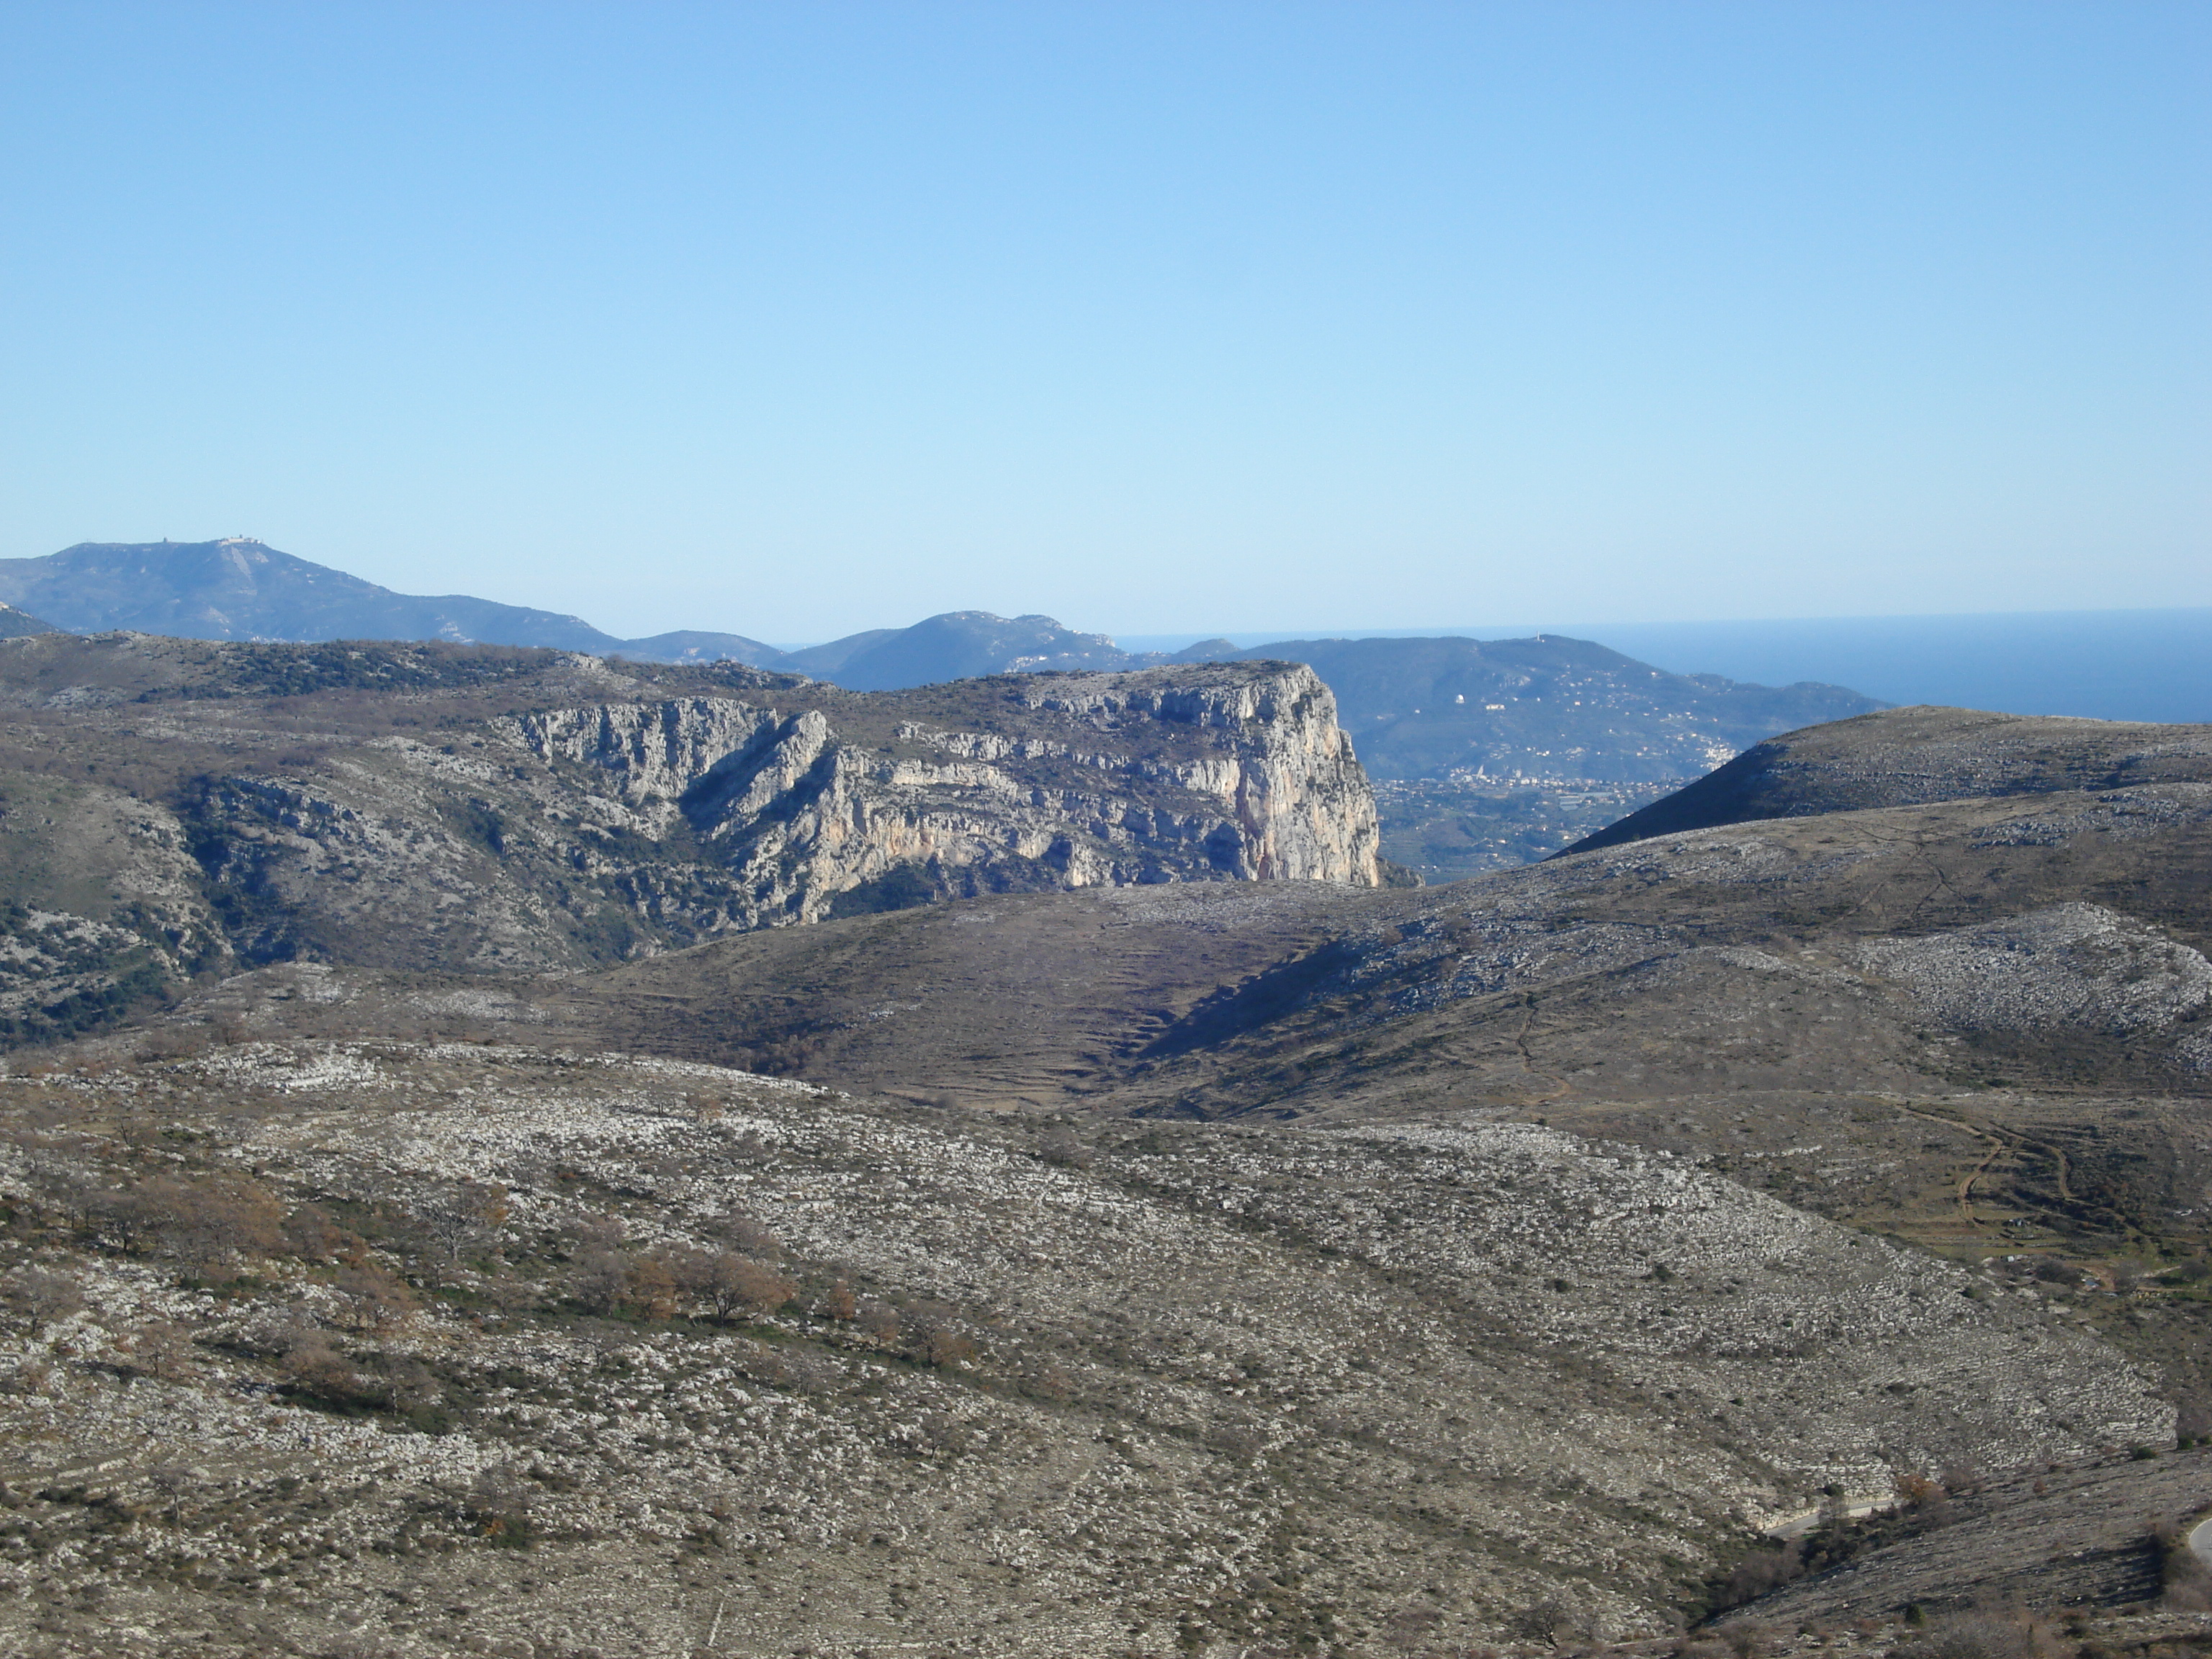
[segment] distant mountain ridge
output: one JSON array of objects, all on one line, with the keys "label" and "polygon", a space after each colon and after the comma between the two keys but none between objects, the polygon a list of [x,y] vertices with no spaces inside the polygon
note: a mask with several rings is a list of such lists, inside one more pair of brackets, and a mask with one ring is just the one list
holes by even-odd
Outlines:
[{"label": "distant mountain ridge", "polygon": [[830,679],[849,690],[897,690],[1001,672],[1045,670],[1112,672],[1249,657],[1219,639],[1176,653],[1124,653],[1107,635],[1080,633],[1042,615],[1007,619],[981,611],[948,612],[904,629],[876,629],[791,653],[734,633],[684,629],[635,639],[613,636],[577,617],[461,595],[411,596],[275,549],[252,538],[236,537],[198,543],[79,544],[44,557],[0,560],[0,637],[46,631],[91,633],[122,629],[184,638],[264,642],[375,639],[548,647],[669,664],[724,661]]},{"label": "distant mountain ridge", "polygon": [[460,595],[407,596],[343,572],[289,555],[247,537],[199,543],[80,544],[45,557],[0,560],[0,600],[46,618],[59,630],[86,633],[119,629],[210,640],[318,642],[343,638],[447,641],[543,647],[669,662],[735,659],[753,665],[771,665],[782,653],[741,635],[686,631],[628,641],[608,635],[575,617]]},{"label": "distant mountain ridge", "polygon": [[1115,672],[1261,657],[1267,653],[1239,652],[1225,640],[1207,641],[1176,653],[1123,651],[1110,636],[1071,629],[1050,617],[1031,614],[1008,620],[985,611],[941,613],[905,629],[876,629],[785,654],[774,666],[831,680],[851,690],[889,690],[1008,672]]},{"label": "distant mountain ridge", "polygon": [[1332,688],[1371,775],[1382,780],[1653,781],[1696,776],[1766,737],[1886,706],[1846,688],[1807,684],[1776,688],[1665,672],[1598,644],[1555,635],[1491,642],[1466,638],[1288,640],[1243,649],[1225,639],[1206,640],[1174,653],[1123,651],[1110,636],[1070,629],[1051,617],[957,611],[788,652],[725,631],[678,630],[639,639],[617,638],[575,617],[460,595],[409,596],[241,537],[199,543],[81,544],[43,558],[0,560],[0,599],[37,616],[0,615],[0,632],[131,630],[174,636],[244,641],[434,641],[556,648],[661,664],[737,663],[830,682],[849,691],[890,691],[1005,673],[1125,672],[1229,661],[1289,660],[1310,665]]},{"label": "distant mountain ridge", "polygon": [[11,605],[0,604],[0,638],[22,637],[46,633],[67,631]]}]

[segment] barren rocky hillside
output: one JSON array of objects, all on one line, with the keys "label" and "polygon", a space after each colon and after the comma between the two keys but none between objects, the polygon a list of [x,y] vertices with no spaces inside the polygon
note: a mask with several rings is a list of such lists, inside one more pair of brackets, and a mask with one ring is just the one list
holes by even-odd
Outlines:
[{"label": "barren rocky hillside", "polygon": [[[0,1279],[14,1322],[1,1621],[27,1652],[253,1652],[1370,1654],[1668,1642],[1672,1624],[1744,1602],[1809,1629],[1797,1649],[1868,1659],[1910,1636],[1905,1615],[1992,1594],[2183,1605],[2154,1527],[2212,1500],[2189,1443],[2212,1436],[2212,783],[2186,773],[2194,736],[2017,724],[1905,801],[1683,830],[1437,890],[1252,878],[1344,854],[1319,707],[1292,673],[1037,678],[884,699],[672,678],[597,693],[599,668],[476,655],[416,704],[428,722],[299,759],[335,812],[211,816],[221,840],[76,836],[71,866],[30,825],[22,878],[87,892],[268,854],[281,913],[453,938],[588,819],[763,884],[879,836],[963,846],[1006,890],[1019,815],[1103,775],[1160,813],[1097,858],[1188,854],[1164,883],[1125,864],[1085,890],[1009,891],[759,928],[577,973],[484,952],[239,966],[131,1028],[15,1055],[0,1089]],[[176,765],[334,718],[338,687],[97,701],[32,683],[25,731],[69,707],[119,720],[179,717]],[[393,830],[349,883],[333,853],[403,776],[423,803],[477,800],[501,838],[442,922],[391,874],[466,832]],[[1954,744],[1978,717],[1906,711],[1791,738],[1835,777],[1874,776],[1852,748]],[[1170,833],[1167,804],[1239,828],[1240,865]],[[112,788],[48,768],[49,817]],[[2172,775],[2126,761],[2166,744]]]},{"label": "barren rocky hillside", "polygon": [[1085,1127],[880,1104],[707,1066],[457,1044],[246,1043],[201,1056],[16,1079],[0,1090],[15,1350],[5,1364],[0,1624],[12,1652],[843,1652],[879,1645],[991,1653],[1240,1651],[1456,1650],[1472,1641],[1661,1636],[1765,1525],[1815,1504],[1824,1486],[1884,1493],[1897,1471],[2074,1462],[2172,1437],[2173,1412],[2136,1369],[2047,1308],[1988,1294],[1983,1278],[1761,1197],[1686,1160],[1478,1118],[1313,1131],[1127,1122]]},{"label": "barren rocky hillside", "polygon": [[1469,1112],[1573,1129],[1693,1157],[1794,1203],[1968,1261],[2014,1261],[2014,1288],[2059,1304],[2158,1366],[2173,1400],[2212,1412],[2212,1344],[2202,1279],[2181,1279],[2212,1241],[2204,1222],[2212,1181],[2211,799],[2200,781],[1954,799],[1686,832],[1440,889],[1407,891],[1278,885],[1022,895],[731,939],[577,980],[248,979],[197,1006],[267,1032],[445,1030],[673,1054],[993,1109],[1345,1123],[1416,1121]]},{"label": "barren rocky hillside", "polygon": [[[580,1038],[725,1061],[788,1065],[828,1081],[1046,1107],[1075,1100],[1147,1111],[1358,1115],[1419,1108],[1644,1098],[1710,1090],[2144,1089],[2196,1097],[2211,1088],[2212,784],[2179,782],[1946,801],[1686,832],[1437,889],[1401,891],[1295,884],[1026,896],[725,941],[569,981],[512,984],[532,1018]],[[416,1018],[401,993],[391,1018]]]},{"label": "barren rocky hillside", "polygon": [[2212,1453],[2200,1448],[2175,1456],[2070,1467],[2033,1467],[1999,1479],[1970,1477],[1859,1528],[1861,1547],[1841,1571],[1807,1575],[1738,1615],[1735,1622],[1773,1629],[1838,1628],[1917,1607],[1923,1616],[2035,1607],[2082,1621],[2106,1609],[2127,1608],[2140,1638],[2188,1641],[2203,1630],[2204,1566],[2190,1561],[2176,1523],[2212,1507]]}]

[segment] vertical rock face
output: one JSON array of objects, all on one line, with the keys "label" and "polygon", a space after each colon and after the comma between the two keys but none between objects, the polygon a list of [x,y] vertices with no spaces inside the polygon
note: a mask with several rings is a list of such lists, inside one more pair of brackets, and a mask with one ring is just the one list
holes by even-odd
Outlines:
[{"label": "vertical rock face", "polygon": [[1135,674],[1086,676],[1040,682],[1035,708],[1105,730],[1131,720],[1174,723],[1221,735],[1217,753],[1179,765],[1172,775],[1177,787],[1221,803],[1234,827],[1233,872],[1244,879],[1321,879],[1371,885],[1379,882],[1378,833],[1371,790],[1339,720],[1333,694],[1312,670],[1297,663],[1155,670]]},{"label": "vertical rock face", "polygon": [[1108,675],[1000,678],[963,708],[957,696],[846,698],[860,725],[879,725],[882,713],[978,714],[980,731],[907,718],[871,740],[842,735],[830,712],[709,698],[554,710],[493,722],[501,737],[548,762],[568,761],[602,776],[647,834],[665,835],[679,814],[738,882],[732,924],[755,927],[977,891],[1182,881],[1308,879],[1376,884],[1379,836],[1372,796],[1326,686],[1304,665],[1236,664]]}]

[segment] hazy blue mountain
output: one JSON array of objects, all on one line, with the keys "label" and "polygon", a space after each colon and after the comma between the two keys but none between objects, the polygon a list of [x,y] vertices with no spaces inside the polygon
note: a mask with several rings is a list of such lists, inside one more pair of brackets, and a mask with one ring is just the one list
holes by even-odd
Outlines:
[{"label": "hazy blue mountain", "polygon": [[751,666],[782,670],[787,666],[785,654],[773,647],[746,637],[726,633],[695,630],[678,630],[650,636],[616,642],[617,653],[633,660],[675,664],[736,660]]},{"label": "hazy blue mountain", "polygon": [[68,630],[57,629],[55,625],[13,605],[0,603],[0,638],[10,638]]},{"label": "hazy blue mountain", "polygon": [[819,645],[786,653],[778,667],[821,678],[836,679],[847,663],[878,644],[893,639],[908,630],[887,628],[866,630]]},{"label": "hazy blue mountain", "polygon": [[983,611],[943,613],[903,629],[874,631],[787,654],[775,666],[830,679],[850,690],[888,690],[999,673],[1055,670],[1119,670],[1153,665],[1171,659],[1123,652],[1106,635],[1071,630],[1049,617],[1033,615],[1007,619]]},{"label": "hazy blue mountain", "polygon": [[80,633],[122,629],[177,636],[212,639],[319,641],[338,638],[442,639],[607,652],[619,642],[576,617],[461,596],[411,597],[241,538],[194,544],[80,544],[46,557],[0,561],[0,598]]},{"label": "hazy blue mountain", "polygon": [[0,561],[0,599],[45,617],[63,630],[91,633],[119,629],[187,638],[314,641],[338,639],[441,640],[551,647],[665,661],[704,661],[729,658],[765,665],[781,654],[757,641],[730,635],[684,632],[628,641],[606,634],[574,617],[459,595],[428,597],[401,594],[358,577],[284,553],[250,538],[234,538],[201,543],[81,544],[45,557]]},{"label": "hazy blue mountain", "polygon": [[1229,660],[1249,655],[1224,638],[1211,639],[1176,652],[1124,651],[1109,636],[1073,630],[1048,616],[1031,615],[1009,619],[983,611],[945,612],[905,629],[873,629],[785,653],[775,662],[756,665],[822,678],[855,690],[894,690],[1000,673],[1048,671],[1125,671],[1160,665]]}]

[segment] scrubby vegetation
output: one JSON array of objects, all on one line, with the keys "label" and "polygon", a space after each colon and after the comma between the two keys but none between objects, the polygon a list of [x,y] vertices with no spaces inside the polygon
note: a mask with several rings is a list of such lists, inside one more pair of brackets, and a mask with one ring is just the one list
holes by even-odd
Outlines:
[{"label": "scrubby vegetation", "polygon": [[[335,1644],[332,1608],[369,1610],[358,1637],[395,1647],[526,1638],[539,1653],[698,1642],[716,1607],[790,1643],[979,1640],[987,1653],[1276,1644],[1295,1652],[1507,1639],[1541,1606],[1561,1627],[1623,1638],[1662,1635],[1758,1514],[1784,1510],[1824,1478],[1875,1479],[1899,1426],[1869,1376],[1951,1355],[1958,1382],[1917,1401],[1912,1436],[1973,1449],[2033,1443],[2055,1457],[2168,1431],[2124,1367],[2059,1332],[1966,1301],[1947,1270],[1814,1224],[1687,1170],[1516,1127],[1282,1136],[1191,1127],[1006,1121],[941,1105],[884,1105],[700,1066],[566,1057],[471,1044],[213,1042],[195,1056],[83,1064],[2,1083],[9,1458],[0,1573],[31,1598],[0,1605],[21,1640],[76,1652],[114,1617],[179,1642]],[[1850,1365],[1788,1371],[1789,1314],[1817,1282]],[[480,1587],[528,1577],[533,1591],[488,1604]]]}]

